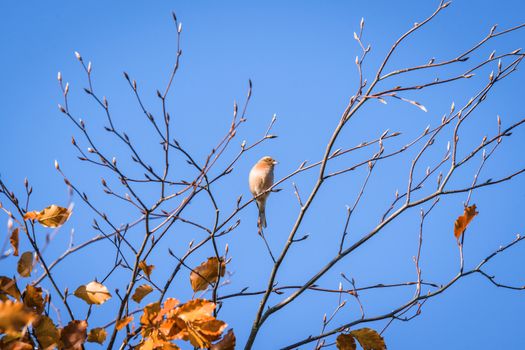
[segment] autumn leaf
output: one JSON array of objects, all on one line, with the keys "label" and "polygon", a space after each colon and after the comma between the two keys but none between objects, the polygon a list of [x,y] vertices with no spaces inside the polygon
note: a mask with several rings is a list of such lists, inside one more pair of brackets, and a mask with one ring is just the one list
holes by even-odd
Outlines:
[{"label": "autumn leaf", "polygon": [[105,286],[95,281],[93,281],[85,285],[80,286],[75,290],[74,295],[89,304],[95,304],[100,305],[112,297],[108,290]]},{"label": "autumn leaf", "polygon": [[235,348],[236,342],[236,338],[233,332],[233,329],[230,329],[223,337],[220,341],[216,343],[211,346],[211,350],[234,350]]},{"label": "autumn leaf", "polygon": [[201,348],[206,348],[211,346],[211,341],[217,340],[221,336],[222,332],[228,325],[224,322],[216,319],[211,315],[216,306],[214,303],[203,299],[195,299],[190,301],[177,308],[174,316],[185,322],[187,335],[186,333],[183,338],[191,341],[190,342],[193,346]]},{"label": "autumn leaf", "polygon": [[60,333],[51,319],[47,316],[40,316],[40,317],[33,327],[35,335],[38,341],[42,348],[46,350],[50,349],[54,349],[59,342],[60,337]]},{"label": "autumn leaf", "polygon": [[375,330],[368,328],[363,328],[351,331],[349,334],[356,338],[359,343],[364,350],[386,350],[386,346],[382,337]]},{"label": "autumn leaf", "polygon": [[474,205],[467,207],[464,208],[464,212],[463,215],[459,216],[456,220],[454,224],[454,232],[455,238],[459,240],[459,239],[466,229],[469,224],[478,213],[476,210],[476,206],[474,203]]},{"label": "autumn leaf", "polygon": [[[211,257],[204,262],[193,270],[190,274],[190,280],[193,291],[195,292],[207,289],[209,284],[217,281],[219,274],[219,259],[216,257]],[[225,264],[221,258],[220,265],[220,276],[224,276],[225,270]]]},{"label": "autumn leaf", "polygon": [[132,297],[132,298],[135,302],[140,303],[143,298],[147,295],[153,291],[153,289],[150,285],[144,284],[135,289],[135,291]]},{"label": "autumn leaf", "polygon": [[19,254],[19,229],[18,227],[14,229],[13,230],[10,237],[10,243],[13,249],[13,254],[14,256],[18,256]]},{"label": "autumn leaf", "polygon": [[116,329],[119,330],[123,329],[123,328],[133,320],[133,316],[131,315],[126,317],[125,317],[121,319],[116,322]]},{"label": "autumn leaf", "polygon": [[0,276],[0,300],[4,301],[8,299],[4,295],[8,295],[18,300],[22,299],[21,298],[21,294],[14,280],[5,276]]},{"label": "autumn leaf", "polygon": [[43,226],[52,228],[56,228],[61,226],[67,221],[71,214],[71,212],[67,209],[53,204],[39,212],[35,211],[27,212],[24,216],[24,220],[36,220]]},{"label": "autumn leaf", "polygon": [[97,328],[94,328],[89,331],[87,338],[87,342],[93,342],[101,344],[103,344],[107,336],[107,333],[105,329],[101,327]]},{"label": "autumn leaf", "polygon": [[[32,350],[36,349],[35,345],[27,331],[22,337],[18,337],[13,340],[11,336],[6,336],[0,339],[0,349],[5,350]],[[49,350],[48,348],[43,350]]]},{"label": "autumn leaf", "polygon": [[33,266],[33,253],[29,251],[28,252],[24,252],[21,256],[18,262],[17,269],[18,273],[23,277],[29,277],[31,273]]},{"label": "autumn leaf", "polygon": [[21,337],[25,327],[29,326],[38,316],[31,310],[26,307],[23,303],[9,300],[5,301],[0,301],[0,334],[4,333],[8,336],[15,338]]},{"label": "autumn leaf", "polygon": [[23,301],[26,306],[40,314],[43,312],[45,303],[44,299],[42,295],[42,287],[36,287],[30,284],[28,284],[24,293],[23,297]]},{"label": "autumn leaf", "polygon": [[340,333],[336,339],[336,343],[337,349],[342,350],[354,350],[356,349],[356,345],[354,337],[350,334],[346,334]]},{"label": "autumn leaf", "polygon": [[147,265],[146,260],[145,262],[144,260],[140,262],[138,266],[144,273],[149,279],[152,272],[152,270],[156,267],[153,265]]},{"label": "autumn leaf", "polygon": [[85,341],[87,336],[87,329],[88,323],[84,320],[74,320],[69,322],[67,326],[62,329],[61,333],[62,349],[67,350],[78,350],[82,349],[82,345]]}]

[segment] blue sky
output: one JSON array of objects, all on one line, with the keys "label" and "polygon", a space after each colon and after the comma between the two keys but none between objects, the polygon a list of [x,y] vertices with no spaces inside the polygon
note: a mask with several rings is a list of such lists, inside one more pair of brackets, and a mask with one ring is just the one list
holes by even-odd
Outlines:
[{"label": "blue sky", "polygon": [[[394,39],[434,10],[438,1],[280,1],[250,2],[174,1],[156,2],[122,1],[81,3],[55,0],[43,2],[4,1],[0,6],[0,43],[4,49],[0,59],[0,131],[0,172],[3,180],[21,194],[25,176],[35,188],[31,208],[67,203],[67,192],[52,163],[57,159],[68,177],[119,223],[138,217],[135,211],[101,193],[100,178],[109,174],[78,161],[69,138],[82,139],[71,123],[56,109],[62,99],[55,76],[59,70],[71,86],[71,109],[86,121],[96,140],[126,165],[130,163],[123,146],[101,129],[105,118],[81,90],[87,83],[73,52],[78,50],[86,60],[92,61],[96,89],[110,101],[118,128],[127,132],[155,167],[161,164],[159,143],[137,106],[121,72],[125,70],[138,82],[146,103],[157,115],[160,107],[154,91],[165,87],[175,52],[175,30],[170,16],[173,10],[183,24],[181,68],[176,77],[169,103],[174,135],[201,161],[229,127],[233,101],[244,101],[248,79],[253,81],[253,94],[246,123],[239,132],[226,159],[232,158],[243,139],[253,143],[263,134],[274,113],[278,117],[273,132],[279,136],[246,155],[216,189],[226,215],[240,193],[248,198],[247,173],[255,161],[267,153],[279,160],[276,179],[293,171],[303,160],[318,161],[345,105],[356,88],[357,76],[354,60],[360,49],[352,38],[363,16],[366,21],[364,42],[373,45],[364,75],[371,78]],[[472,275],[424,305],[420,316],[409,322],[394,322],[384,335],[389,349],[439,349],[490,348],[517,348],[524,322],[525,294],[496,288],[480,277]],[[394,56],[386,70],[452,57],[477,43],[495,23],[502,29],[523,23],[522,1],[456,1],[430,24],[406,42]],[[428,114],[404,102],[371,103],[346,127],[336,147],[348,147],[380,135],[386,129],[403,132],[398,142],[386,143],[387,151],[408,142],[428,125],[436,125],[454,100],[457,106],[466,103],[494,67],[487,67],[475,79],[406,95],[426,105]],[[278,276],[279,285],[301,284],[336,253],[348,203],[352,204],[366,173],[363,169],[326,182],[300,232],[311,237],[293,247]],[[318,285],[337,289],[341,272],[356,279],[358,286],[415,279],[413,260],[417,247],[419,208],[414,208],[351,256],[339,263]],[[466,265],[472,267],[497,247],[512,240],[516,233],[524,233],[521,216],[525,209],[525,176],[499,186],[480,190],[471,198],[481,212],[467,233]],[[268,320],[257,339],[255,349],[274,349],[319,333],[324,312],[331,314],[338,298],[309,292]],[[426,223],[422,261],[423,279],[446,283],[458,270],[458,254],[452,228],[466,195],[444,197]],[[230,244],[232,282],[223,288],[226,294],[250,285],[250,291],[264,288],[272,265],[255,230],[256,211],[254,205],[240,214],[241,226],[219,245]],[[505,127],[523,118],[523,71],[519,71],[497,86],[464,129],[462,154],[496,131],[496,115],[501,115]],[[391,201],[396,189],[404,189],[413,152],[377,165],[360,207],[352,219],[350,240],[356,240],[374,226]],[[68,259],[56,272],[59,282],[70,290],[106,274],[113,255],[110,244],[102,243]],[[268,200],[268,238],[272,249],[280,252],[299,209],[289,180]],[[523,131],[518,130],[501,147],[481,174],[482,179],[501,177],[525,166]],[[75,213],[46,252],[50,261],[67,247],[70,229],[75,229],[75,242],[80,243],[95,235],[91,228],[92,212],[75,197]],[[202,238],[202,234],[180,224],[152,260],[159,283],[177,263],[166,254],[168,247],[181,255],[190,240]],[[240,344],[244,344],[260,297],[248,297],[225,303],[220,316],[234,328]],[[525,248],[521,245],[499,258],[486,269],[504,283],[524,285]],[[407,288],[362,294],[368,316],[388,311],[411,297],[415,289]],[[494,49],[501,53],[525,46],[525,34],[522,30],[488,43],[470,60],[483,61]],[[191,298],[187,271],[182,272],[168,294],[184,301]],[[332,326],[359,318],[359,307],[349,296],[348,306],[339,313]],[[102,325],[113,318],[112,301],[94,311],[90,326]],[[451,186],[470,184],[480,157],[453,179]],[[192,204],[188,215],[209,225],[205,199]],[[310,192],[316,172],[309,172],[294,179],[304,197]],[[369,154],[363,151],[335,163],[333,169],[347,166]],[[113,289],[128,279],[123,270],[107,283]],[[2,274],[11,272],[17,261],[10,259],[0,261]],[[194,267],[211,254],[211,247],[189,260]],[[436,75],[414,74],[399,83],[431,79]],[[182,178],[190,172],[182,162],[172,170]],[[460,72],[461,65],[436,73],[441,77]],[[444,150],[448,139],[443,138],[437,143],[435,156]],[[421,176],[433,158],[426,157],[417,172]],[[76,309],[84,310],[83,302],[71,299]],[[368,325],[380,331],[384,322]],[[285,296],[271,297],[271,306]]]}]

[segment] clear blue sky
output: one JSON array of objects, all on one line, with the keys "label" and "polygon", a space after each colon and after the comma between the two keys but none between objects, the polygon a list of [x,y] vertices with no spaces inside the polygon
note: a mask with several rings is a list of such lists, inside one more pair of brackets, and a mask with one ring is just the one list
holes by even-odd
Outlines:
[{"label": "clear blue sky", "polygon": [[[275,177],[286,175],[304,160],[317,161],[357,82],[354,58],[360,51],[352,37],[362,16],[366,19],[364,42],[373,45],[366,74],[369,78],[393,41],[409,27],[435,10],[438,1],[269,1],[251,2],[173,1],[169,2],[107,1],[77,2],[56,0],[43,2],[4,1],[0,5],[0,103],[0,172],[3,180],[21,193],[26,175],[34,187],[32,210],[67,202],[67,192],[52,163],[57,158],[66,174],[119,223],[137,217],[130,208],[106,198],[99,184],[104,172],[76,160],[76,152],[70,145],[70,137],[82,138],[55,106],[62,101],[55,76],[59,70],[71,85],[71,110],[86,120],[98,142],[125,162],[124,149],[101,128],[104,117],[81,90],[87,84],[73,52],[78,51],[92,62],[96,89],[110,101],[118,128],[126,131],[155,166],[161,164],[155,136],[135,103],[121,72],[125,69],[138,82],[152,111],[160,112],[155,90],[165,86],[175,51],[175,29],[171,20],[172,9],[183,24],[181,69],[176,78],[169,106],[176,136],[201,161],[229,126],[233,101],[243,101],[249,77],[255,84],[247,122],[234,142],[235,148],[244,139],[254,142],[263,133],[274,112],[278,118],[274,133],[280,136],[246,156],[216,189],[227,214],[240,193],[248,198],[247,173],[254,162],[267,153],[280,161]],[[425,305],[420,316],[410,322],[394,322],[384,335],[389,349],[505,349],[521,347],[525,308],[525,294],[496,288],[478,276],[469,277]],[[403,46],[391,61],[390,69],[426,62],[429,58],[446,59],[478,42],[495,23],[504,29],[524,22],[522,1],[457,1]],[[277,279],[280,285],[302,283],[336,252],[345,216],[345,204],[352,204],[365,174],[360,170],[328,182],[316,200],[299,234],[309,233],[311,238],[293,247]],[[396,146],[409,141],[428,124],[436,125],[454,100],[457,106],[467,102],[475,88],[484,84],[492,66],[470,81],[407,95],[426,105],[428,113],[394,100],[385,106],[374,102],[360,112],[344,132],[337,147],[348,147],[380,135],[385,129],[404,132]],[[412,256],[416,254],[419,208],[415,208],[320,280],[319,286],[337,288],[341,272],[356,279],[358,286],[414,280]],[[501,244],[511,241],[517,233],[524,234],[525,176],[497,187],[479,190],[472,198],[480,212],[468,232],[466,263],[470,268]],[[256,349],[274,349],[319,333],[324,312],[331,314],[338,298],[317,293],[308,293],[268,320],[256,341]],[[442,283],[454,276],[458,268],[457,247],[452,232],[454,219],[461,213],[465,194],[444,198],[426,224],[422,259],[423,279]],[[271,265],[255,227],[256,209],[252,206],[241,214],[242,224],[233,235],[219,244],[230,243],[232,281],[222,292],[235,292],[247,286],[254,290],[265,288]],[[350,240],[356,240],[374,226],[389,204],[396,189],[405,189],[411,154],[379,164],[351,226]],[[523,71],[519,71],[496,88],[465,129],[465,145],[478,145],[483,135],[494,133],[498,113],[506,126],[523,118]],[[102,243],[70,258],[55,272],[62,286],[73,290],[79,285],[104,276],[113,257],[110,244]],[[268,238],[273,249],[280,252],[299,209],[289,181],[268,202]],[[525,166],[523,131],[518,131],[504,144],[481,175],[481,179],[496,178]],[[77,244],[95,235],[90,226],[94,214],[75,197],[75,213],[45,254],[50,261],[67,247],[69,230],[74,229]],[[235,329],[239,344],[244,344],[260,297],[251,297],[225,303],[220,316]],[[176,263],[166,252],[168,247],[181,255],[190,240],[203,235],[183,225],[177,226],[152,262],[157,266],[153,278],[162,281]],[[524,285],[525,246],[520,246],[505,254],[486,269],[504,283]],[[388,311],[413,296],[413,288],[362,294],[368,316]],[[485,59],[494,48],[500,53],[525,46],[525,30],[488,43],[473,60]],[[182,272],[168,294],[184,301],[191,297],[187,271]],[[349,296],[347,305],[334,321],[332,326],[359,318],[359,307]],[[95,310],[89,326],[105,324],[114,316],[112,301]],[[480,157],[452,182],[452,186],[469,184]],[[312,187],[313,171],[295,179],[304,196]],[[198,213],[203,201],[194,203],[188,215],[207,223],[211,220]],[[128,279],[123,271],[107,282],[112,290]],[[1,261],[1,274],[10,274],[16,262],[10,259]],[[212,253],[209,249],[190,259],[189,265],[197,265]],[[338,162],[334,170],[366,156],[362,153]],[[421,176],[431,159],[426,158],[417,172]],[[84,304],[72,297],[74,307],[83,311]],[[173,172],[188,173],[183,164]],[[368,325],[381,330],[385,322]],[[270,298],[271,305],[284,296]],[[445,149],[445,138],[436,147]],[[429,77],[415,74],[410,79]],[[24,240],[22,250],[30,249]]]}]

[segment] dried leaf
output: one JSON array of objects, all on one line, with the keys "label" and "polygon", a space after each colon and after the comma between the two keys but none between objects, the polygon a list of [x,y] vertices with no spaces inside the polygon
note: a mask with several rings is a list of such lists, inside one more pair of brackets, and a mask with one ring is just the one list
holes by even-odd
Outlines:
[{"label": "dried leaf", "polygon": [[123,329],[123,328],[133,320],[133,316],[131,315],[126,317],[125,317],[121,319],[116,322],[116,329],[119,330]]},{"label": "dried leaf", "polygon": [[139,263],[139,267],[144,273],[149,279],[152,272],[152,270],[156,267],[153,265],[147,265],[146,260],[145,262],[144,260]]},{"label": "dried leaf", "polygon": [[19,254],[19,229],[17,226],[12,232],[10,238],[10,243],[13,249],[13,254],[14,256],[18,256]]},{"label": "dried leaf", "polygon": [[62,349],[67,350],[78,350],[82,349],[82,344],[86,341],[87,335],[87,322],[83,320],[74,320],[69,322],[67,326],[62,329],[61,333]]},{"label": "dried leaf", "polygon": [[42,225],[46,227],[56,228],[61,226],[67,221],[71,214],[71,212],[67,209],[53,204],[39,212],[36,211],[28,212],[24,215],[24,220],[36,220]]},{"label": "dried leaf", "polygon": [[359,343],[364,350],[386,350],[386,346],[382,337],[375,330],[368,328],[360,328],[362,329],[355,330],[350,332],[350,336],[351,335],[356,338]]},{"label": "dried leaf", "polygon": [[233,332],[233,329],[230,329],[227,333],[220,341],[216,343],[211,346],[211,350],[234,350],[235,348],[236,342],[236,338]]},{"label": "dried leaf", "polygon": [[27,308],[23,303],[9,300],[6,301],[0,301],[0,334],[6,333],[5,334],[14,338],[20,337],[23,333],[26,327],[30,325],[35,320],[37,316],[34,312]]},{"label": "dried leaf", "polygon": [[40,316],[39,320],[35,324],[33,328],[37,339],[42,348],[46,350],[49,349],[54,349],[58,345],[60,338],[60,334],[58,330],[53,322],[49,317],[45,316]]},{"label": "dried leaf", "polygon": [[135,302],[140,303],[143,298],[147,295],[153,291],[153,289],[150,285],[144,284],[135,289],[135,291],[132,297],[132,298]]},{"label": "dried leaf", "polygon": [[87,342],[95,342],[101,344],[103,344],[107,336],[107,333],[105,329],[101,327],[97,328],[95,328],[91,329],[87,337]]},{"label": "dried leaf", "polygon": [[222,321],[217,320],[211,315],[216,306],[214,303],[203,299],[194,299],[179,307],[177,309],[175,316],[185,322],[187,335],[182,339],[188,339],[193,346],[203,348],[207,348],[211,346],[211,342],[219,338],[223,331],[228,325]]},{"label": "dried leaf", "polygon": [[22,299],[21,298],[21,294],[17,286],[16,281],[12,279],[5,276],[0,276],[0,300],[4,300],[8,299],[4,295],[8,295],[18,300]]},{"label": "dried leaf", "polygon": [[95,281],[93,281],[85,285],[80,286],[75,290],[74,295],[89,304],[95,304],[100,305],[112,297],[108,290],[105,286]]},{"label": "dried leaf", "polygon": [[204,262],[193,270],[190,274],[190,280],[193,291],[195,292],[207,289],[209,284],[214,283],[218,280],[219,272],[220,276],[224,276],[225,270],[225,264],[221,258],[220,265],[220,271],[219,270],[219,259],[216,257],[211,257]]},{"label": "dried leaf", "polygon": [[28,284],[24,293],[23,297],[23,301],[26,306],[40,314],[44,311],[44,307],[45,303],[42,293],[42,287],[36,287],[30,284]]},{"label": "dried leaf", "polygon": [[472,220],[478,213],[476,210],[476,206],[474,203],[474,205],[467,207],[464,208],[464,212],[463,215],[459,216],[456,220],[454,224],[454,234],[457,240],[458,239],[459,239],[466,229],[469,224]]},{"label": "dried leaf", "polygon": [[23,277],[29,277],[31,273],[33,266],[33,253],[29,251],[28,252],[24,252],[21,256],[18,262],[17,269],[18,273]]},{"label": "dried leaf", "polygon": [[354,350],[356,349],[356,345],[354,337],[350,334],[346,334],[340,333],[336,339],[336,343],[337,349],[342,350]]}]

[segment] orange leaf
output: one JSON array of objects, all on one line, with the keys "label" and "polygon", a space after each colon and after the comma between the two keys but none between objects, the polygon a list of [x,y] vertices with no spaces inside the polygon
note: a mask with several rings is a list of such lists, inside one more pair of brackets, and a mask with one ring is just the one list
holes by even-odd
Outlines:
[{"label": "orange leaf", "polygon": [[375,330],[368,328],[360,328],[362,329],[355,330],[350,332],[350,336],[351,335],[356,338],[359,343],[364,350],[386,350],[386,346],[382,337]]},{"label": "orange leaf", "polygon": [[337,349],[342,350],[354,350],[356,349],[356,345],[354,337],[350,334],[346,334],[340,333],[336,339],[336,343]]},{"label": "orange leaf", "polygon": [[210,257],[204,262],[193,270],[190,274],[190,280],[193,291],[195,292],[207,289],[209,284],[214,283],[218,280],[219,272],[220,276],[224,276],[225,270],[225,264],[221,259],[219,267],[219,259],[216,257]]},{"label": "orange leaf", "polygon": [[121,330],[123,328],[133,320],[133,316],[131,315],[126,317],[125,317],[121,319],[116,322],[116,328],[117,330]]},{"label": "orange leaf", "polygon": [[86,341],[87,335],[87,322],[83,320],[74,320],[69,322],[67,326],[62,329],[61,334],[61,340],[63,345],[62,349],[67,350],[78,350],[82,349],[82,344]]},{"label": "orange leaf", "polygon": [[140,303],[143,298],[153,291],[153,289],[150,285],[146,284],[144,284],[136,288],[132,298],[135,302]]},{"label": "orange leaf", "polygon": [[28,252],[24,252],[19,259],[18,263],[17,268],[18,273],[23,277],[29,277],[31,273],[33,266],[33,253],[29,251]]},{"label": "orange leaf", "polygon": [[464,212],[463,215],[459,216],[456,220],[454,224],[454,232],[455,238],[459,240],[459,239],[466,229],[469,224],[472,220],[478,213],[476,210],[476,206],[474,203],[474,205],[467,207],[464,208]]},{"label": "orange leaf", "polygon": [[42,287],[35,287],[31,284],[27,284],[23,297],[23,301],[26,306],[40,314],[43,312],[45,303],[44,299],[42,295]]},{"label": "orange leaf", "polygon": [[93,281],[85,285],[80,286],[75,290],[74,295],[89,304],[95,304],[100,305],[112,297],[108,290],[105,286],[95,281]]},{"label": "orange leaf", "polygon": [[21,302],[14,302],[10,300],[5,301],[0,301],[0,334],[4,333],[8,336],[11,336],[17,338],[23,334],[25,327],[29,326],[35,320],[37,316],[33,311],[29,309]]},{"label": "orange leaf", "polygon": [[95,342],[101,344],[103,344],[107,336],[107,333],[105,329],[101,327],[97,328],[95,328],[91,329],[87,337],[87,342]]},{"label": "orange leaf", "polygon": [[144,273],[149,279],[152,272],[152,270],[156,267],[153,265],[147,265],[146,260],[145,262],[144,260],[140,262],[138,266]]},{"label": "orange leaf", "polygon": [[233,329],[230,329],[224,337],[220,341],[216,343],[211,346],[211,350],[234,350],[235,348],[236,342],[236,338],[233,332]]},{"label": "orange leaf", "polygon": [[69,219],[71,212],[67,209],[53,204],[39,212],[36,211],[28,212],[24,215],[24,220],[37,220],[42,226],[54,228],[59,227],[65,223]]},{"label": "orange leaf", "polygon": [[35,323],[33,328],[35,335],[39,343],[43,349],[54,349],[58,345],[60,337],[60,333],[51,319],[47,316],[40,316],[39,320]]},{"label": "orange leaf", "polygon": [[14,280],[5,276],[0,276],[0,299],[4,301],[5,295],[4,297],[5,294],[9,295],[18,300],[22,299],[21,298],[21,294]]},{"label": "orange leaf", "polygon": [[12,232],[10,238],[10,243],[13,249],[13,254],[14,256],[18,256],[19,254],[19,248],[18,250],[19,244],[19,229],[17,226]]}]

